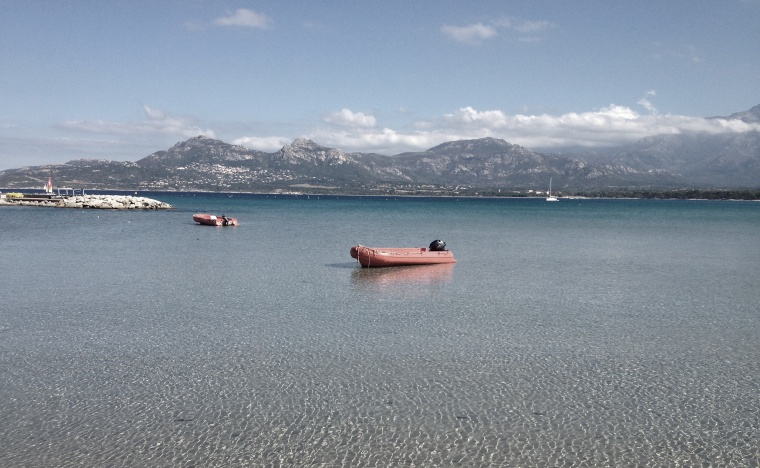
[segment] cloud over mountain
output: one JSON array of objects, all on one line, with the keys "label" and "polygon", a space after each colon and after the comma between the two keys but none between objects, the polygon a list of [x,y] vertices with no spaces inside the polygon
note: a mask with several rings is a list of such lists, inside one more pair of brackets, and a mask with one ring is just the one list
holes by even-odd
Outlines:
[{"label": "cloud over mountain", "polygon": [[[556,116],[548,114],[510,114],[498,109],[480,110],[469,105],[442,115],[416,121],[411,129],[396,129],[379,126],[375,117],[346,109],[324,116],[323,121],[331,126],[315,128],[303,136],[337,147],[352,151],[374,151],[388,154],[422,149],[448,141],[488,137],[501,138],[522,146],[547,150],[555,148],[576,147],[594,148],[614,146],[633,142],[648,136],[691,132],[713,134],[746,132],[760,129],[760,124],[736,119],[717,118],[713,119],[663,114],[641,114],[626,106],[612,104],[596,110],[584,112],[571,112]],[[266,149],[254,145],[258,140],[254,137],[246,137],[236,140],[251,148]],[[284,136],[277,141],[288,140]]]},{"label": "cloud over mountain", "polygon": [[[296,137],[310,138],[349,151],[370,151],[388,154],[424,149],[447,141],[490,137],[503,139],[525,147],[547,150],[569,147],[600,148],[630,143],[652,135],[670,135],[688,132],[712,134],[747,132],[760,129],[760,123],[738,119],[692,117],[657,113],[649,100],[655,93],[649,90],[638,103],[651,113],[642,114],[626,106],[614,104],[586,112],[571,112],[559,115],[541,114],[509,114],[499,109],[482,110],[467,106],[440,115],[416,120],[408,128],[393,128],[382,125],[374,115],[345,108],[322,115],[323,125],[314,127],[299,135],[249,134],[234,136],[231,141],[252,149],[274,150]],[[98,120],[65,121],[59,124],[61,128],[85,133],[123,137],[175,136],[188,138],[199,135],[216,138],[217,130],[204,126],[194,117],[174,115],[163,110],[144,105],[145,120],[126,122]]]}]

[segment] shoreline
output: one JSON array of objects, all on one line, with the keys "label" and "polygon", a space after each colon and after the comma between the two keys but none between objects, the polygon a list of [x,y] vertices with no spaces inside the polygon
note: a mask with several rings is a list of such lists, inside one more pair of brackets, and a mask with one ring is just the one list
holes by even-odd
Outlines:
[{"label": "shoreline", "polygon": [[[545,198],[545,194],[503,195],[490,192],[482,193],[472,192],[458,193],[454,192],[442,193],[413,193],[409,192],[383,193],[350,193],[339,191],[291,191],[283,190],[261,191],[245,191],[237,190],[225,191],[203,190],[142,190],[143,193],[172,195],[183,194],[214,194],[231,196],[235,195],[309,197],[363,197],[370,198],[393,197],[404,198],[479,199],[532,199],[541,200]],[[561,200],[631,200],[696,201],[760,201],[760,189],[722,190],[673,190],[629,193],[631,192],[584,194],[571,193],[557,197]],[[138,191],[122,189],[91,189],[92,191],[105,192],[99,195],[83,195],[87,197],[127,197],[140,199],[145,197],[137,197]],[[0,205],[18,205],[18,202],[5,202],[5,192],[26,190],[23,188],[0,188]],[[57,198],[74,198],[74,195]],[[160,204],[159,200],[147,199]],[[165,209],[159,207],[155,209]]]}]

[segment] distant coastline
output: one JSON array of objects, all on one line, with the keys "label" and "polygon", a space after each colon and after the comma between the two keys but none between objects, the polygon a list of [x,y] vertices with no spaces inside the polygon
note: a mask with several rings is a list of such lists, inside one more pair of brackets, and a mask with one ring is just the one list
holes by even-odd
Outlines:
[{"label": "distant coastline", "polygon": [[[295,193],[335,195],[523,197],[544,197],[553,179],[553,195],[599,198],[738,199],[760,199],[760,161],[755,156],[760,147],[760,131],[744,139],[683,141],[667,138],[653,149],[646,140],[638,151],[618,161],[599,157],[593,160],[536,152],[500,139],[490,138],[451,141],[424,151],[385,157],[370,153],[348,153],[300,138],[275,153],[260,152],[202,136],[194,137],[135,161],[76,160],[63,164],[25,167],[0,171],[0,186],[20,190],[24,187],[76,187],[87,191],[109,189],[129,191],[194,191],[262,193]],[[727,156],[715,161],[716,147]],[[643,157],[653,152],[657,157]]]},{"label": "distant coastline", "polygon": [[[279,189],[266,191],[161,190],[146,190],[138,191],[118,189],[87,189],[88,194],[99,195],[138,196],[138,194],[187,194],[208,194],[233,195],[237,194],[271,196],[310,196],[363,197],[411,197],[450,198],[462,197],[471,198],[519,198],[524,199],[533,198],[540,199],[546,197],[542,191],[523,191],[484,189],[419,191],[390,189],[380,193],[376,190],[359,190],[311,185],[305,188],[309,191]],[[557,195],[562,199],[646,199],[669,200],[731,200],[760,201],[760,189],[677,189],[660,190],[622,189],[566,191]],[[17,188],[0,188],[0,195],[10,192],[39,193],[39,188]]]}]

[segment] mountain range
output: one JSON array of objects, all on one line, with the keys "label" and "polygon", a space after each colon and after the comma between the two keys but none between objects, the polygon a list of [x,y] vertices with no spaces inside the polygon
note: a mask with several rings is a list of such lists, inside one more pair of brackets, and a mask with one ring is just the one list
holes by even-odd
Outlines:
[{"label": "mountain range", "polygon": [[[679,188],[760,188],[760,130],[741,133],[685,133],[647,137],[634,143],[600,152],[577,152],[570,154],[538,152],[495,138],[486,138],[448,142],[421,152],[410,152],[389,156],[372,153],[347,153],[338,149],[325,147],[307,139],[298,139],[274,153],[258,151],[201,136],[177,143],[169,149],[156,152],[135,162],[83,159],[60,164],[11,169],[0,172],[0,186],[8,188],[42,187],[49,176],[54,178],[55,185],[89,189],[242,191],[249,192],[284,191],[328,191],[350,193],[451,191],[544,189],[551,177],[558,191],[618,188],[674,189]],[[741,120],[748,123],[760,123],[760,104],[747,111],[721,118]]]}]

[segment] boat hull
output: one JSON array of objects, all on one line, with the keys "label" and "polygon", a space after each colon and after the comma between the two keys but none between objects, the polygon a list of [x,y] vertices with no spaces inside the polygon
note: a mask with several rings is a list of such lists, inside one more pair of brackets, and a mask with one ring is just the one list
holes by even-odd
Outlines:
[{"label": "boat hull", "polygon": [[363,268],[414,265],[445,264],[456,263],[452,252],[446,250],[442,251],[432,251],[426,248],[374,248],[361,245],[351,247],[350,252],[351,257],[357,259]]},{"label": "boat hull", "polygon": [[204,213],[193,214],[193,220],[198,223],[203,225],[218,226],[237,226],[238,222],[236,218],[227,217],[226,220],[222,216],[218,216]]}]

